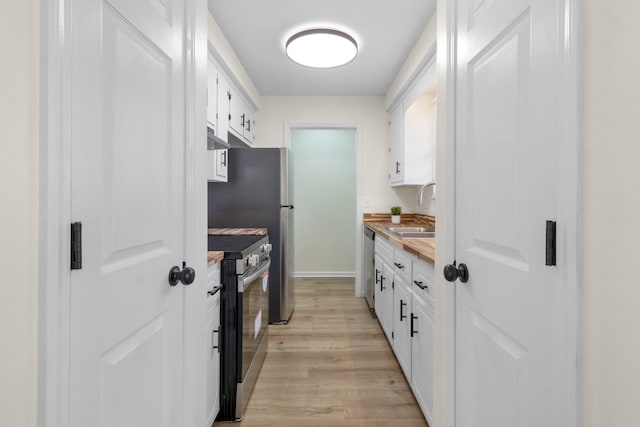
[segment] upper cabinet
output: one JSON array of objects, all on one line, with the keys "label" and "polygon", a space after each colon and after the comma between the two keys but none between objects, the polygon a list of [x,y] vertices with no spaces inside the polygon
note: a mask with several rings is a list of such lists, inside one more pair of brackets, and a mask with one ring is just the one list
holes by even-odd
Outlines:
[{"label": "upper cabinet", "polygon": [[223,141],[233,145],[239,143],[253,147],[255,143],[255,108],[246,99],[233,83],[228,75],[222,71],[218,64],[210,57],[208,63],[208,104],[207,115],[208,127],[215,129],[215,135]]},{"label": "upper cabinet", "polygon": [[390,112],[390,168],[389,173],[391,186],[416,186],[435,181],[435,166],[436,106],[436,76],[435,63],[431,62],[409,89],[406,94]]}]

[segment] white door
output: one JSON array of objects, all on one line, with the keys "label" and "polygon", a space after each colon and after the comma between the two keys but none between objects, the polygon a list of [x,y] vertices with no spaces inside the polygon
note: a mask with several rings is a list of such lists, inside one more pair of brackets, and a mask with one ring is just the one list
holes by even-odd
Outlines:
[{"label": "white door", "polygon": [[456,209],[456,260],[468,266],[470,278],[467,283],[456,283],[456,426],[464,427],[567,426],[567,414],[572,411],[568,396],[569,379],[567,325],[561,268],[545,266],[545,221],[558,218],[558,187],[557,159],[560,155],[559,106],[562,65],[562,2],[551,0],[461,0],[457,2],[456,156],[455,195]]},{"label": "white door", "polygon": [[72,70],[73,78],[71,98],[72,192],[72,219],[83,223],[83,269],[72,271],[70,298],[70,427],[174,427],[183,425],[183,341],[184,285],[169,286],[168,271],[184,259],[184,168],[185,114],[184,27],[184,0],[71,0]]}]

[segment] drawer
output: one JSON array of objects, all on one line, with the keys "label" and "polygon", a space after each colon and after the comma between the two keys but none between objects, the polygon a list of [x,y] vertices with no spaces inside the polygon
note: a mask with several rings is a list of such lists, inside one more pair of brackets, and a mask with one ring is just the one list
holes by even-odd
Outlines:
[{"label": "drawer", "polygon": [[435,273],[433,265],[422,260],[416,259],[413,264],[413,272],[412,281],[415,293],[428,295],[429,299],[433,300],[435,296],[434,288],[435,278]]},{"label": "drawer", "polygon": [[402,250],[397,249],[394,251],[393,266],[394,274],[400,277],[408,283],[411,283],[412,275],[412,266],[414,257],[406,252]]},{"label": "drawer", "polygon": [[376,233],[375,240],[375,254],[381,257],[384,262],[391,265],[393,261],[393,255],[394,249],[390,242],[384,238],[380,237],[380,235]]}]

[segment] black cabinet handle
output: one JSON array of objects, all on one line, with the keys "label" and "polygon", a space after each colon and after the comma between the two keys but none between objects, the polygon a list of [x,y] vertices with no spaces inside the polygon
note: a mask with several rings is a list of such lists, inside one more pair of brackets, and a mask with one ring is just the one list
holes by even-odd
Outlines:
[{"label": "black cabinet handle", "polygon": [[221,162],[222,166],[227,166],[227,152],[225,149],[222,153],[223,159]]},{"label": "black cabinet handle", "polygon": [[403,264],[399,263],[394,263],[395,266],[400,269],[404,269],[405,268]]},{"label": "black cabinet handle", "polygon": [[[220,352],[220,341],[221,333],[220,335],[221,329],[221,327],[218,327],[218,328],[212,331],[212,349],[217,350],[219,354]],[[216,334],[218,334],[217,343],[213,336]]]},{"label": "black cabinet handle", "polygon": [[380,288],[381,292],[385,290],[383,289],[386,289],[383,284],[385,277],[381,275],[380,280],[380,286],[381,284]]},{"label": "black cabinet handle", "polygon": [[399,174],[400,172],[400,162],[396,161],[396,174]]},{"label": "black cabinet handle", "polygon": [[400,321],[402,322],[404,318],[408,317],[405,315],[403,315],[403,306],[404,306],[408,305],[402,300],[400,300]]},{"label": "black cabinet handle", "polygon": [[380,280],[379,277],[379,273],[380,273],[378,269],[376,269],[375,272],[375,284],[378,284]]},{"label": "black cabinet handle", "polygon": [[414,284],[416,284],[419,288],[424,290],[427,289],[428,291],[428,285],[423,285],[423,282],[421,281],[415,281],[414,279]]},{"label": "black cabinet handle", "polygon": [[245,114],[242,114],[241,117],[241,125],[244,129],[245,125]]},{"label": "black cabinet handle", "polygon": [[411,314],[411,320],[410,329],[411,333],[410,336],[413,337],[415,336],[413,335],[418,333],[418,331],[414,331],[414,321],[418,319],[419,318],[412,313]]}]

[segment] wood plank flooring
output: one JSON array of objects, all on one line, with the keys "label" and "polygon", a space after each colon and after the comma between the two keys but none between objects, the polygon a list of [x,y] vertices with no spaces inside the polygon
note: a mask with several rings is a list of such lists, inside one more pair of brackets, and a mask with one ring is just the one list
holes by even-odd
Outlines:
[{"label": "wood plank flooring", "polygon": [[364,299],[354,297],[354,279],[298,279],[296,290],[296,308],[290,323],[284,326],[270,325],[268,353],[242,422],[236,425],[240,427],[284,427],[288,426],[331,427],[363,426],[372,427],[388,427],[428,426],[377,320],[372,317]]}]

